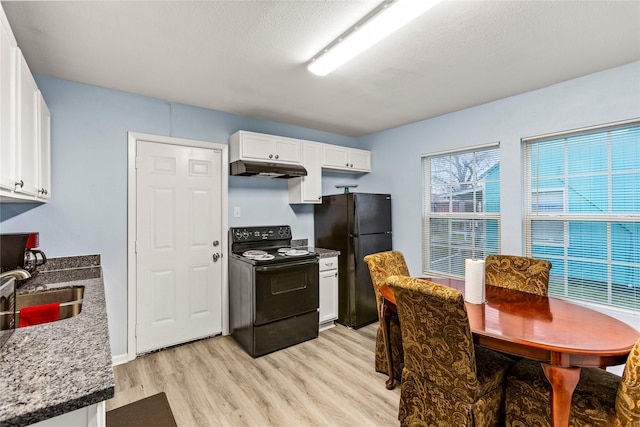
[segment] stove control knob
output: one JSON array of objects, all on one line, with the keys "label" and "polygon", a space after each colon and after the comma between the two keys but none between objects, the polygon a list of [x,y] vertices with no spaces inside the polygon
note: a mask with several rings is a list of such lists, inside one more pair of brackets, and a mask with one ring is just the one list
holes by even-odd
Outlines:
[{"label": "stove control knob", "polygon": [[234,234],[235,238],[239,240],[240,239],[242,238],[242,232],[240,230],[236,229],[234,232]]},{"label": "stove control knob", "polygon": [[245,229],[242,234],[244,239],[247,239],[249,235],[248,231]]},{"label": "stove control knob", "polygon": [[281,227],[279,230],[279,235],[282,237],[289,237],[290,233],[290,228],[288,227]]}]

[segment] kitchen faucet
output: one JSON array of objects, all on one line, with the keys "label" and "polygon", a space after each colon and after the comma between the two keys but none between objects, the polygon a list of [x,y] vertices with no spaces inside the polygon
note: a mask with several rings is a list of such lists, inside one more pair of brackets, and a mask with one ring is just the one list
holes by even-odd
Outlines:
[{"label": "kitchen faucet", "polygon": [[0,279],[6,277],[13,277],[17,280],[25,280],[31,277],[31,274],[27,271],[23,269],[13,269],[15,270],[11,270],[0,273]]}]

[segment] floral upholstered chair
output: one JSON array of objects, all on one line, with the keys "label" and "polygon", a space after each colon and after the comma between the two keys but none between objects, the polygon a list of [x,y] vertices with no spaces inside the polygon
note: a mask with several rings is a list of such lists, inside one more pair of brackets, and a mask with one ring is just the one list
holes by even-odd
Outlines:
[{"label": "floral upholstered chair", "polygon": [[[614,427],[640,427],[640,338],[634,346],[627,360],[622,377],[598,368],[581,368],[580,378],[573,395],[569,423],[570,427],[595,427],[599,426]],[[523,359],[514,366],[508,376],[505,402],[507,426],[516,427],[528,426],[535,427],[547,427],[551,426],[550,403],[550,386],[544,374],[539,362]]]},{"label": "floral upholstered chair", "polygon": [[485,283],[495,286],[503,287],[513,289],[538,295],[546,296],[548,293],[549,276],[552,265],[549,261],[540,259],[506,255],[488,255],[485,260]]},{"label": "floral upholstered chair", "polygon": [[402,375],[399,417],[401,426],[499,426],[504,424],[503,398],[506,372],[515,362],[506,356],[488,349],[474,345],[468,317],[462,293],[454,289],[421,279],[397,276],[392,276],[386,281],[394,293],[400,322],[405,355],[405,363]]},{"label": "floral upholstered chair", "polygon": [[[380,316],[381,297],[379,292],[379,288],[386,283],[387,277],[394,275],[409,276],[409,272],[402,252],[398,251],[388,251],[365,256],[364,260],[368,265],[372,282],[374,289],[378,310],[378,316]],[[399,323],[397,317],[392,317],[390,323],[390,336],[389,340],[392,354],[393,374],[394,378],[400,379],[403,366],[403,355],[402,340]],[[375,371],[388,374],[386,353],[382,333],[382,328],[378,326],[375,353]]]}]

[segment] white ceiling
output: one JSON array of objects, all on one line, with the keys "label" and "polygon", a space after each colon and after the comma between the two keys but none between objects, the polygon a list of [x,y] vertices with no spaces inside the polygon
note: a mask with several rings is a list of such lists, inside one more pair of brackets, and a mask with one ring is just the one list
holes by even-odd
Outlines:
[{"label": "white ceiling", "polygon": [[323,78],[306,71],[306,61],[377,5],[380,0],[368,1],[262,1],[156,1],[1,2],[32,72],[153,97],[273,121],[356,137],[470,107],[613,67],[640,60],[640,1],[445,1],[360,56]]}]

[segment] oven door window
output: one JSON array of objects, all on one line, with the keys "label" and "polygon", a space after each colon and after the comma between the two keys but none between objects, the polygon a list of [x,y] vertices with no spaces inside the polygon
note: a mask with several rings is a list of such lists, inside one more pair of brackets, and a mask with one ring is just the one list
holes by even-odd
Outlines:
[{"label": "oven door window", "polygon": [[257,267],[255,274],[255,324],[259,325],[310,312],[317,311],[319,298],[318,287],[319,274],[317,262],[303,262],[305,263],[285,264]]}]

